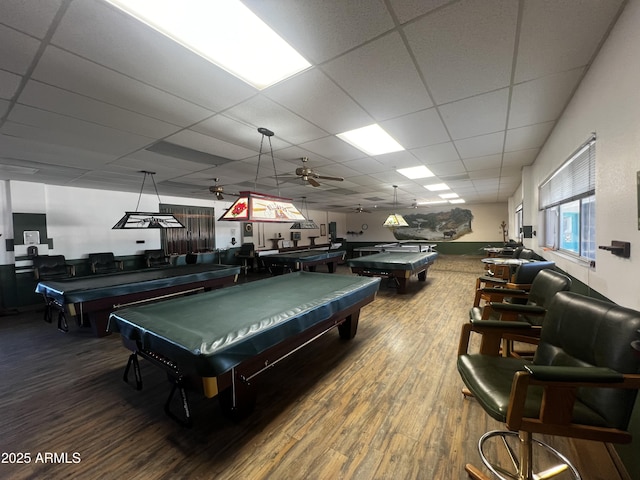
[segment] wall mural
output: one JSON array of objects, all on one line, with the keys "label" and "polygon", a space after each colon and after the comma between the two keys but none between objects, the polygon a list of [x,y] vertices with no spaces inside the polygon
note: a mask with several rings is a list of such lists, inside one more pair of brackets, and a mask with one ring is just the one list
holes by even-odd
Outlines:
[{"label": "wall mural", "polygon": [[397,240],[417,240],[440,241],[449,241],[454,240],[472,232],[471,222],[473,218],[471,211],[467,209],[454,208],[448,211],[428,213],[412,214],[402,215],[409,225],[409,227],[401,227],[394,230],[394,235]]}]

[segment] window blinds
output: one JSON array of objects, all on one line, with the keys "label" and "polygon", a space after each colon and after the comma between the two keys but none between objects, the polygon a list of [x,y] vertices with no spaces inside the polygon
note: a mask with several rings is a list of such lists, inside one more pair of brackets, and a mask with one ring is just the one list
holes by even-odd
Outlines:
[{"label": "window blinds", "polygon": [[543,209],[595,193],[595,148],[596,138],[593,136],[584,144],[557,170],[544,182],[539,186],[539,209]]}]

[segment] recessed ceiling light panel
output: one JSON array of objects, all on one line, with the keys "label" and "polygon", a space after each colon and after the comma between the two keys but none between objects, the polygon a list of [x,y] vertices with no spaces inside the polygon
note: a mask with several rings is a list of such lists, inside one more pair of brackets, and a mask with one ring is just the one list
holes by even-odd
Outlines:
[{"label": "recessed ceiling light panel", "polygon": [[206,0],[108,0],[108,2],[230,73],[260,90],[274,84],[310,67],[310,63],[297,52],[248,8],[238,0],[215,1]]},{"label": "recessed ceiling light panel", "polygon": [[420,164],[420,166],[398,169],[396,171],[410,179],[416,179],[423,178],[432,177],[435,175],[425,166]]},{"label": "recessed ceiling light panel", "polygon": [[445,194],[440,194],[439,196],[444,199],[452,199],[460,197],[455,193],[447,193]]},{"label": "recessed ceiling light panel", "polygon": [[450,188],[444,183],[440,183],[436,184],[426,185],[424,187],[430,191],[440,191],[449,190]]},{"label": "recessed ceiling light panel", "polygon": [[406,150],[402,146],[377,124],[373,124],[368,126],[338,134],[338,137],[367,154],[372,156]]}]

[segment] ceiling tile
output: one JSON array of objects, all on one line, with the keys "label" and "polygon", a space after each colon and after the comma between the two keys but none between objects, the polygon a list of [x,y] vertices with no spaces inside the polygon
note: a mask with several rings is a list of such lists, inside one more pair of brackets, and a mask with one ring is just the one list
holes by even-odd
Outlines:
[{"label": "ceiling tile", "polygon": [[508,102],[509,98],[509,88],[496,91],[455,102],[439,107],[448,130],[454,140],[472,137],[505,129]]},{"label": "ceiling tile", "polygon": [[431,107],[432,103],[398,32],[394,32],[354,50],[326,64],[321,68],[337,83],[376,120],[380,121]]},{"label": "ceiling tile", "polygon": [[518,59],[514,81],[518,83],[554,73],[585,66],[589,64],[602,38],[617,15],[623,1],[617,0],[602,1],[598,0],[538,0],[524,2],[520,39],[518,47]]},{"label": "ceiling tile", "polygon": [[31,37],[6,27],[0,24],[0,69],[8,71],[12,73],[21,75],[25,74],[34,60],[35,56],[40,45],[39,41]]},{"label": "ceiling tile", "polygon": [[284,106],[300,116],[307,119],[327,132],[337,134],[374,123],[373,118],[367,114],[364,110],[319,69],[311,69],[265,90],[264,95]]},{"label": "ceiling tile", "polygon": [[415,56],[436,103],[440,104],[508,86],[510,82],[515,40],[518,3],[497,0],[455,2],[404,27],[408,42]]},{"label": "ceiling tile", "polygon": [[370,0],[365,3],[340,0],[324,0],[320,2],[301,2],[297,0],[244,0],[245,4],[277,32],[302,55],[315,63],[322,63],[376,37],[394,27],[393,21],[386,8],[383,0]]},{"label": "ceiling tile", "polygon": [[412,149],[449,141],[449,136],[435,108],[429,109],[409,114],[398,118],[381,122],[380,126],[406,149]]}]

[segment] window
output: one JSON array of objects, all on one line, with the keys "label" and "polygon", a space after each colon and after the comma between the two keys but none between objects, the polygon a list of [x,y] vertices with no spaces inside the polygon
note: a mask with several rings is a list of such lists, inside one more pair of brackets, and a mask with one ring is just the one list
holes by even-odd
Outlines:
[{"label": "window", "polygon": [[562,251],[588,261],[595,261],[595,135],[588,140],[574,154],[539,187],[539,193],[540,209],[543,213],[544,223],[544,246]]},{"label": "window", "polygon": [[514,230],[517,235],[518,241],[521,242],[523,241],[522,226],[523,228],[523,205],[521,204],[515,209],[515,221]]}]

